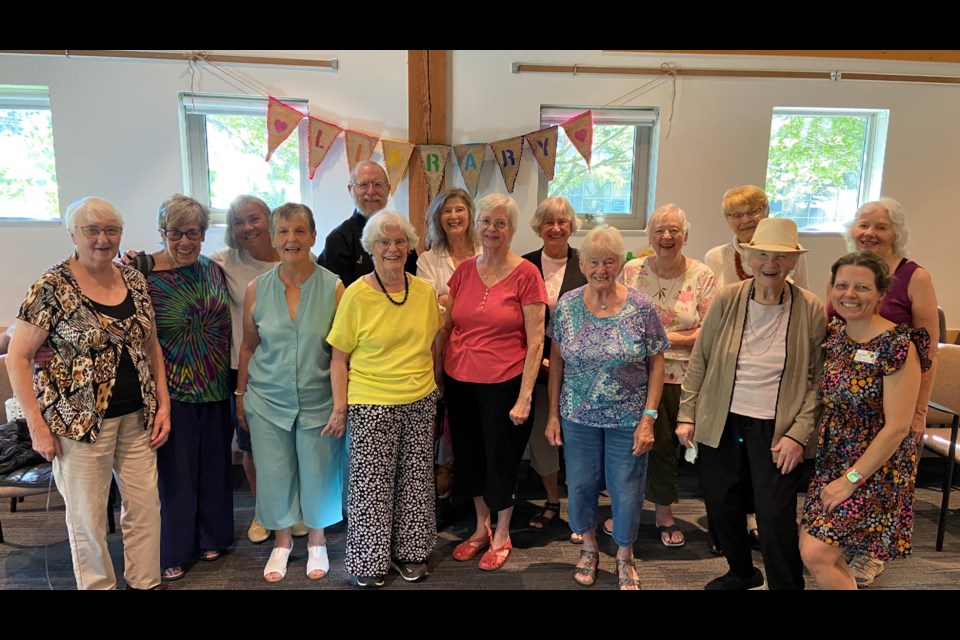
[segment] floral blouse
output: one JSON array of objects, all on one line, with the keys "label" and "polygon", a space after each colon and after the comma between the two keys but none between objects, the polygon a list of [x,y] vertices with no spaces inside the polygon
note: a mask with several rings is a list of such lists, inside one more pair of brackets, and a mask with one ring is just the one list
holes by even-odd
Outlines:
[{"label": "floral blouse", "polygon": [[[657,310],[666,332],[676,332],[699,328],[706,314],[717,290],[715,274],[702,262],[688,258],[688,267],[682,275],[676,278],[657,278],[647,265],[645,257],[629,261],[623,268],[621,279],[625,285],[639,290],[649,296]],[[685,376],[686,368],[692,349],[688,348],[669,348],[665,353],[665,384],[681,384]]]},{"label": "floral blouse", "polygon": [[122,351],[127,348],[139,376],[145,417],[144,429],[151,429],[157,408],[156,388],[150,365],[149,341],[154,325],[154,313],[143,275],[130,268],[120,267],[120,273],[133,298],[135,313],[127,319],[119,320],[97,312],[90,301],[82,292],[71,271],[67,260],[49,269],[31,287],[17,317],[49,333],[46,343],[54,352],[50,361],[34,374],[34,390],[45,420],[54,434],[74,440],[96,442],[103,416],[110,402]]}]

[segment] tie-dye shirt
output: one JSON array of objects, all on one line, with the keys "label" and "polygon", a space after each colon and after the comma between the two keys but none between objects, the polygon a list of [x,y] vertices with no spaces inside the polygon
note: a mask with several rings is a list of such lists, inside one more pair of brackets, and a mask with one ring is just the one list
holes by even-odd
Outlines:
[{"label": "tie-dye shirt", "polygon": [[547,332],[560,349],[564,364],[560,403],[561,415],[566,419],[587,426],[610,428],[634,428],[639,424],[646,404],[648,379],[648,358],[664,351],[668,346],[665,331],[656,310],[648,296],[629,287],[626,300],[620,311],[608,318],[595,317],[587,308],[584,299],[586,285],[566,293],[560,299]]},{"label": "tie-dye shirt", "polygon": [[159,340],[163,353],[167,376],[167,384],[171,399],[189,403],[220,401],[228,398],[228,371],[230,363],[231,321],[227,283],[222,269],[205,256],[200,256],[194,264],[175,269],[152,271],[147,277],[148,288],[154,306]]}]

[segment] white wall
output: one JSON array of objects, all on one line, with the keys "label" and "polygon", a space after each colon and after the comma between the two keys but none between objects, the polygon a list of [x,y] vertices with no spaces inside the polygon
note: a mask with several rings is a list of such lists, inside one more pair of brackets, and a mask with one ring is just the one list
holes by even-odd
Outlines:
[{"label": "white wall", "polygon": [[[39,56],[0,55],[0,84],[49,85],[54,128],[56,162],[61,208],[82,196],[95,195],[112,200],[126,217],[123,248],[155,248],[157,243],[156,208],[168,195],[184,189],[178,111],[178,92],[192,90],[186,64],[169,62],[127,61]],[[309,56],[340,59],[339,72],[302,68],[234,66],[224,67],[264,94],[310,99],[311,114],[338,125],[381,136],[407,139],[407,69],[405,52],[374,51],[310,52]],[[0,226],[0,325],[11,323],[30,284],[51,265],[68,256],[73,247],[63,226]],[[313,207],[318,227],[318,254],[325,234],[352,212],[353,203],[345,188],[349,178],[341,135],[315,176]],[[201,67],[194,79],[193,91],[255,95],[255,90]],[[405,180],[396,194],[396,206],[405,212],[408,199]],[[222,243],[217,231],[209,234],[204,249],[207,253]],[[373,159],[381,160],[379,148]]]},{"label": "white wall", "polygon": [[[672,91],[670,82],[653,85],[627,104],[660,107],[661,123],[656,203],[676,202],[686,211],[693,225],[687,255],[700,259],[711,246],[729,241],[731,235],[718,207],[725,189],[742,184],[764,185],[772,108],[781,106],[888,108],[891,112],[882,192],[902,201],[912,232],[909,246],[912,256],[931,272],[950,327],[960,326],[960,287],[956,282],[956,255],[960,248],[960,233],[956,231],[954,210],[960,201],[960,125],[960,91],[957,87],[879,82],[711,78],[699,79],[679,78],[669,139],[667,135]],[[649,77],[634,77],[511,73],[512,62],[649,67],[659,67],[663,61],[691,68],[785,69],[865,71],[960,76],[960,65],[753,57],[705,56],[664,56],[648,54],[607,54],[596,51],[454,51],[452,57],[452,144],[501,139],[538,129],[540,104],[604,105],[653,80]],[[811,251],[808,257],[812,289],[822,296],[831,262],[847,251],[838,235],[803,234],[801,240]],[[532,213],[537,203],[537,168],[527,149],[514,194],[525,216]],[[506,189],[490,153],[479,191]],[[514,241],[515,248],[522,252],[538,248],[540,240],[524,227]],[[646,247],[646,237],[636,233],[627,238],[628,251]]]},{"label": "white wall", "polygon": [[[953,225],[955,203],[960,202],[960,130],[955,121],[960,113],[960,89],[954,86],[848,81],[680,78],[669,139],[670,83],[657,84],[628,104],[660,107],[662,119],[656,203],[676,202],[687,211],[694,225],[687,255],[700,258],[709,247],[728,241],[730,234],[718,208],[723,191],[735,185],[764,183],[771,113],[773,106],[854,107],[891,109],[883,192],[903,202],[912,231],[911,255],[931,271],[950,326],[960,326],[960,288],[954,280],[959,235]],[[62,205],[84,195],[99,195],[114,201],[128,217],[123,246],[154,247],[156,206],[171,193],[183,188],[176,93],[192,88],[184,64],[0,55],[0,84],[49,85],[53,107],[58,178]],[[451,56],[450,143],[489,142],[538,129],[540,104],[603,105],[649,82],[652,78],[546,74],[512,74],[512,62],[571,63],[655,67],[666,61],[687,67],[710,68],[831,70],[960,75],[960,65],[753,57],[606,54],[596,51],[455,51]],[[354,51],[312,52],[308,54],[341,60],[339,72],[267,67],[228,67],[272,95],[310,98],[313,114],[343,126],[404,140],[407,136],[406,52]],[[63,228],[0,227],[0,325],[13,318],[27,287],[43,270],[69,253],[70,242]],[[342,141],[337,143],[315,178],[315,211],[321,237],[351,211]],[[838,236],[804,234],[814,291],[823,292],[829,264],[846,250]],[[514,193],[526,218],[537,204],[538,167],[527,149]],[[201,70],[195,90],[249,94],[250,90]],[[490,155],[480,181],[479,193],[506,190]],[[540,246],[529,228],[519,230],[514,248],[523,253]],[[407,212],[406,177],[392,206]],[[647,245],[641,233],[628,237],[628,250]],[[447,173],[450,185],[463,184],[451,160]]]}]

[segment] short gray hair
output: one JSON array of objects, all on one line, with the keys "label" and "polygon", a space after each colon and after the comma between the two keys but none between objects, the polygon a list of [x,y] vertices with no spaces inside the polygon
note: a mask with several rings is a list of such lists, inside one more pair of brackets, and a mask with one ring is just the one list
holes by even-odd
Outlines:
[{"label": "short gray hair", "polygon": [[502,208],[506,211],[511,228],[516,232],[519,222],[519,208],[515,200],[510,196],[503,194],[494,193],[488,195],[477,201],[476,206],[477,213],[476,214],[478,224],[483,213]]},{"label": "short gray hair", "polygon": [[375,243],[385,236],[385,228],[392,226],[399,227],[404,233],[407,239],[409,248],[414,248],[418,245],[419,239],[413,226],[403,215],[397,212],[388,210],[382,210],[370,218],[364,228],[361,242],[364,249],[372,256]]},{"label": "short gray hair", "polygon": [[895,234],[893,250],[898,255],[904,257],[908,256],[907,245],[910,231],[906,224],[905,215],[900,202],[890,197],[882,197],[878,200],[867,202],[859,207],[854,218],[847,228],[847,244],[851,251],[856,251],[853,235],[854,228],[862,213],[868,208],[874,206],[880,206],[886,210],[890,219]]},{"label": "short gray hair", "polygon": [[669,213],[673,213],[677,214],[680,220],[681,230],[684,235],[687,235],[691,226],[684,211],[680,207],[673,203],[666,203],[655,209],[648,219],[647,228],[647,235],[651,237],[651,230],[657,226],[659,219]]},{"label": "short gray hair", "polygon": [[91,214],[97,214],[102,218],[112,221],[121,228],[125,225],[122,215],[113,203],[98,197],[84,197],[73,202],[68,205],[65,212],[65,221],[68,231],[72,233],[79,226],[88,221]]},{"label": "short gray hair", "polygon": [[185,195],[177,193],[165,200],[158,209],[158,226],[160,230],[175,229],[191,223],[196,223],[204,233],[209,227],[210,221],[210,214],[209,209],[198,201]]},{"label": "short gray hair", "polygon": [[271,212],[269,207],[264,200],[256,196],[247,194],[236,197],[230,204],[227,210],[226,215],[225,243],[229,248],[234,249],[238,248],[233,230],[233,224],[235,216],[251,205],[260,208],[269,221]]},{"label": "short gray hair", "polygon": [[539,204],[529,222],[530,226],[539,237],[544,220],[551,216],[556,220],[564,216],[570,221],[571,233],[575,233],[579,228],[579,221],[572,205],[564,196],[553,196],[545,199]]},{"label": "short gray hair", "polygon": [[625,248],[622,236],[618,228],[606,224],[594,227],[587,233],[579,249],[581,265],[590,258],[598,258],[613,255],[617,260],[619,269],[625,264]]}]

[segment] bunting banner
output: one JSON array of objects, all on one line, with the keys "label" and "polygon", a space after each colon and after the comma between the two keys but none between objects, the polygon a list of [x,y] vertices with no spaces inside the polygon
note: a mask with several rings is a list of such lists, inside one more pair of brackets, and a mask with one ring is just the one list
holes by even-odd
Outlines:
[{"label": "bunting banner", "polygon": [[541,169],[548,181],[554,178],[558,132],[558,126],[553,126],[524,135],[524,137],[527,141]]},{"label": "bunting banner", "polygon": [[589,171],[590,167],[592,151],[593,130],[592,111],[587,111],[560,123],[571,142],[580,154],[584,157]]},{"label": "bunting banner", "polygon": [[430,196],[430,200],[433,200],[439,192],[443,179],[445,168],[450,151],[450,145],[417,145],[419,151],[425,178],[428,185]]},{"label": "bunting banner", "polygon": [[518,136],[512,138],[491,142],[490,146],[493,151],[495,160],[500,168],[507,189],[509,193],[513,193],[514,188],[519,169],[522,153],[524,136]]},{"label": "bunting banner", "polygon": [[390,185],[390,192],[391,196],[394,194],[404,173],[407,168],[412,152],[416,145],[406,142],[387,139],[381,139],[382,146],[386,171]]},{"label": "bunting banner", "polygon": [[478,183],[479,183],[483,162],[487,146],[486,142],[471,144],[455,145],[453,149],[459,169],[463,178],[468,191],[472,197],[476,197]]},{"label": "bunting banner", "polygon": [[331,146],[336,138],[342,130],[342,128],[314,117],[308,115],[309,135],[308,162],[309,162],[309,179],[313,179],[317,169],[328,153]]},{"label": "bunting banner", "polygon": [[267,113],[268,148],[265,160],[269,162],[274,151],[296,130],[298,123],[306,116],[298,110],[270,96],[268,100]]},{"label": "bunting banner", "polygon": [[378,138],[360,132],[349,130],[345,130],[345,147],[349,170],[352,174],[354,167],[359,163],[367,160],[371,157]]}]

